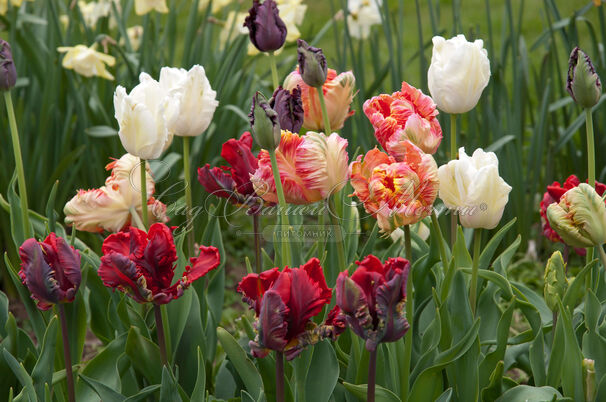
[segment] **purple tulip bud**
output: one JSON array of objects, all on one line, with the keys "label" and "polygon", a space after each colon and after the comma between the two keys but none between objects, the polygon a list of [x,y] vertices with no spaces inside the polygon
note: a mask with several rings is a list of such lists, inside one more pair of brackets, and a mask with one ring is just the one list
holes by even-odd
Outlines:
[{"label": "purple tulip bud", "polygon": [[32,238],[25,241],[19,249],[20,258],[22,262],[19,276],[30,291],[32,299],[37,300],[37,307],[42,310],[46,310],[58,303],[65,303],[73,301],[80,285],[81,280],[80,257],[79,253],[62,238],[51,232],[44,242],[39,242]]},{"label": "purple tulip bud", "polygon": [[590,59],[579,47],[575,47],[570,55],[566,89],[577,104],[584,108],[590,108],[597,104],[601,95],[601,82]]},{"label": "purple tulip bud", "polygon": [[281,48],[284,44],[286,39],[287,31],[286,25],[280,17],[277,5],[274,0],[266,0],[262,3],[258,0],[254,0],[253,5],[249,10],[249,15],[245,18],[244,26],[248,28],[250,40],[256,48],[262,52],[272,52]]},{"label": "purple tulip bud", "polygon": [[268,101],[261,92],[257,92],[253,98],[251,110],[249,115],[252,135],[260,147],[267,150],[275,150],[279,144],[281,137],[281,130],[278,113],[270,106]]},{"label": "purple tulip bud", "polygon": [[290,131],[294,133],[298,133],[303,125],[304,117],[304,111],[301,96],[301,91],[299,87],[293,88],[292,92],[287,90],[280,86],[274,93],[269,102],[270,107],[274,109],[278,113],[280,126],[282,129]]},{"label": "purple tulip bud", "polygon": [[298,54],[299,72],[302,77],[304,82],[308,85],[315,88],[321,87],[326,81],[328,69],[326,59],[321,49],[310,46],[302,38],[297,40],[298,47],[297,50]]},{"label": "purple tulip bud", "polygon": [[0,39],[0,90],[5,91],[9,90],[15,85],[17,77],[16,69],[13,60],[10,44],[4,40]]}]

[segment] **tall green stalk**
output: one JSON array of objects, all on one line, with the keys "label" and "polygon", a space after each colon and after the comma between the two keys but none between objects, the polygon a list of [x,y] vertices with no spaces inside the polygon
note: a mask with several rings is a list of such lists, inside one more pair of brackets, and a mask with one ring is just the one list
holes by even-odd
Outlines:
[{"label": "tall green stalk", "polygon": [[[450,138],[450,156],[451,160],[455,160],[457,158],[456,123],[456,115],[451,113],[450,118],[451,133]],[[451,247],[453,246],[456,240],[457,224],[457,217],[451,209],[451,229],[450,227],[451,233]]]},{"label": "tall green stalk", "polygon": [[68,392],[68,398],[69,402],[75,402],[75,392],[71,358],[70,352],[70,348],[67,324],[66,316],[65,311],[63,304],[57,304],[61,326],[62,334],[63,345],[64,355],[64,360],[66,373],[66,377]]},{"label": "tall green stalk", "polygon": [[269,54],[272,78],[272,82],[274,87],[273,89],[276,90],[279,86],[279,81],[277,69],[277,65],[275,56],[274,52],[270,52]]},{"label": "tall green stalk", "polygon": [[28,211],[27,191],[23,164],[19,136],[14,111],[12,99],[10,91],[4,91],[4,97],[7,111],[15,161],[18,183],[21,208],[22,217],[23,233],[24,237],[27,238],[33,237],[30,231],[30,225]]},{"label": "tall green stalk", "polygon": [[477,229],[474,233],[474,246],[473,253],[472,274],[470,288],[470,293],[469,298],[472,312],[475,317],[476,308],[476,304],[478,275],[479,264],[481,245],[481,241],[482,229]]},{"label": "tall green stalk", "polygon": [[331,128],[329,116],[328,116],[326,104],[322,86],[316,88],[316,89],[318,93],[322,112],[324,124],[324,131],[326,135],[330,135],[332,133]]},{"label": "tall green stalk", "polygon": [[408,273],[406,285],[406,302],[405,306],[406,312],[406,318],[409,324],[409,327],[404,340],[405,344],[404,357],[400,372],[401,391],[400,396],[402,401],[407,401],[409,392],[409,379],[412,355],[413,318],[413,281],[412,258],[412,252],[410,226],[406,225],[404,228],[405,252],[407,260],[410,262],[411,266]]},{"label": "tall green stalk", "polygon": [[448,260],[445,249],[443,236],[435,211],[433,211],[431,217],[432,224],[434,228],[434,232],[438,234],[439,248],[440,254],[443,267],[445,274],[448,267]]},{"label": "tall green stalk", "polygon": [[591,108],[585,108],[586,124],[587,145],[588,161],[588,184],[595,188],[595,151],[594,134],[592,116]]},{"label": "tall green stalk", "polygon": [[143,224],[146,231],[149,227],[148,222],[148,214],[147,199],[148,201],[146,186],[146,161],[143,159],[141,159],[140,170],[140,179],[142,210],[142,216]]},{"label": "tall green stalk", "polygon": [[[269,150],[271,160],[272,168],[279,205],[280,215],[280,230],[284,236],[285,229],[289,235],[290,234],[291,228],[287,212],[287,205],[284,194],[282,185],[276,156],[275,149]],[[282,254],[282,265],[286,265],[290,266],[292,263],[290,248],[287,241],[288,239],[288,235],[281,237],[279,240],[281,244]]]},{"label": "tall green stalk", "polygon": [[194,250],[195,235],[192,214],[192,210],[193,206],[191,184],[192,186],[191,178],[190,155],[190,137],[184,135],[183,140],[183,162],[185,186],[186,214],[186,221],[188,232],[187,238],[188,248],[188,252],[190,256],[194,254]]},{"label": "tall green stalk", "polygon": [[329,204],[329,213],[331,221],[332,226],[339,228],[340,237],[337,241],[337,250],[339,266],[339,270],[347,269],[348,268],[345,255],[344,244],[344,239],[341,226],[338,218],[334,204],[334,195],[330,195],[328,200]]},{"label": "tall green stalk", "polygon": [[165,337],[164,326],[162,317],[161,306],[154,303],[153,309],[154,307],[154,312],[158,342],[160,353],[161,360],[164,366],[169,367],[168,359],[167,355],[166,346],[166,341]]}]

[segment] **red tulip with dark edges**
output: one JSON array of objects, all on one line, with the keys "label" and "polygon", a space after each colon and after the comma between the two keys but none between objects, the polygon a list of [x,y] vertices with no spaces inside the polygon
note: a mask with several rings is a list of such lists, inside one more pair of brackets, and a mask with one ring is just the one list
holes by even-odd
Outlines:
[{"label": "red tulip with dark edges", "polygon": [[[553,203],[558,203],[563,195],[569,190],[578,186],[581,182],[576,175],[571,175],[561,184],[556,181],[547,187],[547,189],[540,204],[540,212],[543,229],[543,235],[553,242],[563,242],[561,238],[551,227],[546,215],[547,208]],[[595,191],[602,197],[606,191],[606,185],[596,181],[595,184]],[[585,256],[587,250],[583,248],[573,248],[578,255]]]},{"label": "red tulip with dark edges", "polygon": [[369,255],[364,260],[356,262],[359,266],[350,277],[347,271],[341,272],[337,278],[336,289],[337,304],[346,318],[348,324],[354,333],[366,341],[366,348],[370,351],[375,351],[379,343],[396,341],[405,335],[409,327],[405,313],[406,291],[406,283],[410,264],[405,258],[390,258],[383,264],[375,255]]},{"label": "red tulip with dark edges", "polygon": [[149,302],[159,305],[168,303],[172,300],[179,298],[187,287],[216,268],[220,265],[220,258],[219,251],[214,247],[201,246],[199,256],[190,260],[191,264],[187,266],[182,276],[176,283],[172,284],[177,255],[172,233],[169,227],[161,223],[155,223],[150,228],[148,232],[132,227],[127,231],[114,234],[107,237],[102,246],[103,255],[98,272],[105,286],[120,290],[141,304]]},{"label": "red tulip with dark edges", "polygon": [[219,197],[228,199],[233,204],[244,204],[253,206],[261,203],[261,199],[257,197],[250,179],[250,175],[254,173],[258,167],[258,159],[252,154],[252,137],[250,132],[244,132],[238,140],[232,138],[225,142],[222,147],[221,156],[228,162],[230,166],[212,167],[208,164],[198,169],[198,180],[208,193]]},{"label": "red tulip with dark edges", "polygon": [[18,274],[31,293],[31,297],[35,300],[40,310],[47,310],[55,304],[73,302],[81,282],[80,255],[66,240],[51,232],[42,243],[33,238],[27,239],[18,250],[22,263]]},{"label": "red tulip with dark edges", "polygon": [[291,268],[287,267],[282,271],[276,268],[257,274],[250,274],[243,278],[236,289],[243,295],[243,299],[257,315],[256,327],[258,334],[254,341],[250,341],[250,345],[253,356],[260,358],[264,357],[272,350],[284,353],[288,361],[292,360],[308,345],[315,344],[324,337],[330,336],[335,332],[323,325],[317,326],[311,319],[320,313],[324,307],[329,304],[332,296],[332,291],[327,285],[320,262],[317,258],[313,258],[298,268]]}]

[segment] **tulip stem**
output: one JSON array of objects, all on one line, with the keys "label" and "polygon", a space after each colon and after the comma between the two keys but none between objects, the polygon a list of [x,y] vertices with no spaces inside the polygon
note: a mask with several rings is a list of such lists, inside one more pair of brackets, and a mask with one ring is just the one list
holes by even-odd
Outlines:
[{"label": "tulip stem", "polygon": [[185,189],[186,211],[186,218],[188,233],[187,237],[188,249],[189,254],[192,255],[194,251],[195,234],[192,216],[192,212],[193,204],[192,200],[191,181],[190,154],[190,138],[184,135],[183,140],[183,163],[184,171]]},{"label": "tulip stem", "polygon": [[367,402],[375,402],[376,374],[376,370],[377,350],[375,349],[370,352],[368,373],[367,396]]},{"label": "tulip stem", "polygon": [[260,244],[259,221],[259,214],[254,212],[253,217],[253,228],[254,236],[255,258],[255,271],[257,274],[261,273],[261,249]]},{"label": "tulip stem", "polygon": [[591,108],[585,108],[586,122],[587,143],[588,161],[588,184],[595,188],[595,153],[594,134]]},{"label": "tulip stem", "polygon": [[141,222],[141,218],[134,207],[131,207],[130,210],[131,217],[132,217],[134,222],[137,227],[138,228],[142,230],[146,230],[146,229],[142,221]]},{"label": "tulip stem", "polygon": [[274,52],[269,52],[271,70],[273,86],[274,86],[274,91],[279,87],[279,83],[276,60]]},{"label": "tulip stem", "polygon": [[284,402],[284,362],[283,353],[276,351],[276,402]]},{"label": "tulip stem", "polygon": [[[451,160],[455,160],[457,157],[457,149],[456,138],[457,134],[456,132],[457,116],[454,114],[450,114],[451,137],[450,138],[450,154]],[[454,210],[451,210],[451,243],[451,247],[454,246],[456,240],[457,226],[457,217]]]},{"label": "tulip stem", "polygon": [[160,305],[154,304],[154,311],[156,326],[157,335],[160,352],[162,362],[164,366],[169,367],[167,356],[166,347],[166,343],[162,316],[161,307]]},{"label": "tulip stem", "polygon": [[29,210],[28,205],[26,184],[18,130],[15,117],[13,104],[11,94],[9,90],[4,91],[4,96],[10,128],[17,175],[21,208],[23,231],[24,238],[30,238],[32,235],[30,231],[30,225],[28,212]]},{"label": "tulip stem", "polygon": [[281,265],[291,265],[290,249],[287,244],[288,236],[291,229],[287,213],[287,206],[283,190],[275,149],[269,150],[276,191],[279,203],[279,207],[281,220],[280,224],[281,226],[279,231],[282,233],[282,237],[276,240],[281,242],[282,248]]},{"label": "tulip stem", "polygon": [[324,131],[326,135],[330,135],[332,133],[331,128],[329,116],[327,112],[327,109],[322,86],[316,88],[319,98],[323,117],[324,125]]},{"label": "tulip stem", "polygon": [[57,304],[58,309],[61,323],[63,345],[66,374],[67,385],[68,389],[68,398],[69,402],[75,402],[75,393],[73,376],[71,359],[70,352],[70,348],[66,316],[63,304]]},{"label": "tulip stem", "polygon": [[146,173],[146,160],[141,158],[140,171],[140,177],[141,195],[142,209],[141,207],[143,224],[146,231],[148,228],[148,216],[147,199],[148,201],[146,185],[147,180]]},{"label": "tulip stem", "polygon": [[339,271],[348,268],[345,255],[344,244],[344,240],[342,231],[342,227],[340,225],[339,218],[336,211],[334,201],[334,195],[331,194],[328,199],[328,204],[330,217],[333,228],[335,231],[338,227],[338,236],[336,240],[337,244],[337,250],[339,266]]},{"label": "tulip stem", "polygon": [[606,254],[603,249],[601,244],[597,248],[599,251],[601,261],[604,268],[606,269]]},{"label": "tulip stem", "polygon": [[481,240],[482,234],[481,229],[477,229],[474,233],[474,248],[473,253],[472,274],[470,288],[470,296],[469,294],[470,303],[473,315],[475,316],[476,308],[476,298],[477,290],[478,274],[479,264],[481,245]]},{"label": "tulip stem", "polygon": [[438,237],[440,254],[443,266],[444,274],[448,269],[448,261],[444,244],[444,241],[442,233],[435,211],[433,211],[431,217],[432,224],[436,233]]},{"label": "tulip stem", "polygon": [[412,355],[413,315],[413,297],[414,297],[412,272],[412,253],[410,229],[410,225],[404,225],[404,231],[405,251],[407,260],[411,263],[407,277],[406,286],[405,304],[406,314],[406,320],[408,321],[409,327],[405,335],[404,343],[405,341],[404,362],[400,373],[401,391],[401,401],[407,401],[409,392],[410,383],[409,379]]}]

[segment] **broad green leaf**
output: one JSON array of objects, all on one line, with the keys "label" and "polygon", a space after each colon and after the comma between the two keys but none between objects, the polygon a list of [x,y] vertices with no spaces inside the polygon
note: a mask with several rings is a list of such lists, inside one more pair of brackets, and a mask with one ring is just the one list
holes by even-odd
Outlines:
[{"label": "broad green leaf", "polygon": [[161,383],[161,369],[163,366],[160,359],[160,354],[159,347],[149,339],[142,336],[139,329],[132,326],[128,333],[125,352],[130,359],[132,366],[146,378],[150,383],[155,384]]},{"label": "broad green leaf", "polygon": [[313,348],[313,354],[306,380],[306,400],[310,402],[327,402],[331,395],[337,382],[339,375],[339,367],[336,355],[334,349],[328,341],[324,341],[317,344]]},{"label": "broad green leaf", "polygon": [[453,394],[453,389],[451,388],[449,388],[441,394],[435,401],[436,402],[450,402]]},{"label": "broad green leaf", "polygon": [[532,369],[532,373],[535,386],[542,386],[546,384],[545,352],[544,351],[544,335],[540,330],[532,343],[529,347],[529,355],[530,365]]},{"label": "broad green leaf", "polygon": [[497,402],[518,402],[541,401],[550,401],[554,398],[562,398],[562,395],[554,388],[546,386],[542,387],[534,387],[526,385],[519,385],[507,391],[497,399]]},{"label": "broad green leaf", "polygon": [[[376,384],[375,395],[375,402],[401,402],[400,398],[391,391],[384,388]],[[343,384],[348,391],[353,395],[362,400],[366,400],[367,392],[367,384],[356,385],[347,382],[343,382]]]},{"label": "broad green leaf", "polygon": [[23,388],[23,393],[28,397],[30,401],[36,401],[37,397],[35,389],[31,378],[23,366],[24,365],[20,363],[5,349],[3,349],[2,352],[4,358],[16,377],[19,381]]},{"label": "broad green leaf", "polygon": [[159,400],[164,402],[181,402],[182,400],[179,395],[177,385],[175,380],[170,373],[169,370],[166,366],[163,366],[162,371],[162,380],[160,392]]},{"label": "broad green leaf", "polygon": [[58,320],[56,316],[53,316],[47,327],[43,340],[39,356],[31,375],[38,396],[41,400],[44,399],[45,389],[45,384],[52,384],[52,374],[54,370],[54,362],[57,336]]},{"label": "broad green leaf", "polygon": [[[491,282],[501,288],[503,292],[503,296],[506,300],[510,300],[513,296],[513,292],[511,286],[509,282],[506,278],[496,272],[483,269],[478,270],[478,276]],[[460,270],[467,274],[472,274],[472,269],[468,268],[463,268]]]},{"label": "broad green leaf", "polygon": [[200,347],[198,345],[197,350],[197,360],[198,364],[197,377],[194,389],[191,395],[191,402],[205,402],[206,389],[206,380],[205,361]]},{"label": "broad green leaf", "polygon": [[86,376],[82,374],[79,374],[79,378],[83,379],[83,383],[90,387],[99,397],[104,402],[121,402],[125,400],[125,397],[107,385],[96,380]]},{"label": "broad green leaf", "polygon": [[488,268],[491,260],[496,250],[504,237],[517,220],[517,218],[513,218],[513,219],[503,226],[488,242],[481,253],[479,262],[478,266],[480,270]]},{"label": "broad green leaf", "polygon": [[231,334],[221,327],[217,327],[217,337],[231,362],[240,376],[247,390],[254,398],[258,398],[263,387],[263,383],[260,375],[253,363],[247,356],[246,353]]}]

